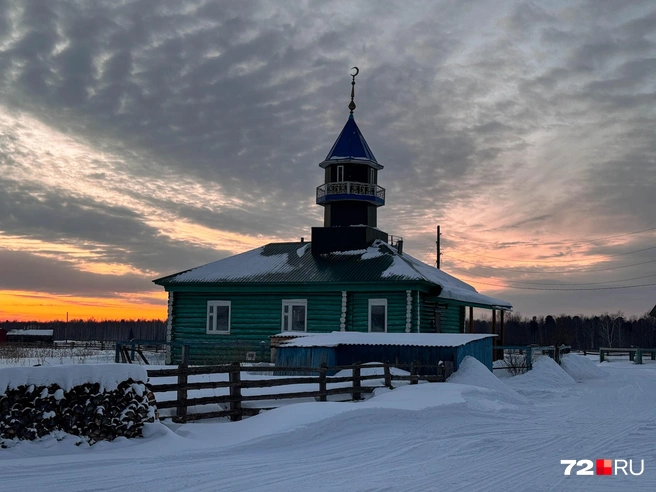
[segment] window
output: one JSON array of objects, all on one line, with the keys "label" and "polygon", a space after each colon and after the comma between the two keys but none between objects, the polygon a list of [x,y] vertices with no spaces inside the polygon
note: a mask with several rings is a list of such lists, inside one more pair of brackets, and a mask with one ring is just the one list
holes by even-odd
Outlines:
[{"label": "window", "polygon": [[369,299],[368,321],[369,331],[372,332],[387,332],[387,299]]},{"label": "window", "polygon": [[337,167],[337,177],[336,181],[339,182],[345,181],[344,180],[344,166],[342,165],[338,166]]},{"label": "window", "polygon": [[375,184],[375,170],[372,168],[370,168],[370,183]]},{"label": "window", "polygon": [[307,300],[303,299],[298,299],[294,300],[282,300],[282,331],[296,331],[303,332],[307,331]]},{"label": "window", "polygon": [[207,301],[207,317],[206,334],[230,334],[230,328],[231,306],[231,301]]}]

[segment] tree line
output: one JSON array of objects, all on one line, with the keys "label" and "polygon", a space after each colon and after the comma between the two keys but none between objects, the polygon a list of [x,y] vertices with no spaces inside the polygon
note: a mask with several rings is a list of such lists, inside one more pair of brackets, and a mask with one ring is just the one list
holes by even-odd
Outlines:
[{"label": "tree line", "polygon": [[[507,315],[505,321],[505,345],[527,345],[531,344],[546,345],[562,344],[569,345],[576,350],[596,350],[600,347],[632,347],[652,348],[656,347],[656,318],[648,315],[626,317],[621,310],[614,313],[606,312],[600,315],[590,316],[581,315],[571,316],[563,314],[558,316],[522,317],[520,313]],[[474,320],[474,331],[478,333],[492,333],[492,322],[488,319]],[[500,334],[500,325],[497,318],[497,334]]]},{"label": "tree line", "polygon": [[[595,350],[601,347],[631,347],[656,348],[656,318],[647,315],[626,317],[622,311],[612,313],[605,313],[595,316],[576,315],[572,316],[562,314],[558,316],[523,317],[518,313],[506,314],[504,331],[505,345],[527,345],[532,344],[545,345],[562,344],[571,345],[574,350]],[[76,319],[68,321],[50,321],[46,322],[26,321],[8,321],[0,322],[0,327],[8,331],[15,329],[52,329],[54,340],[95,341],[123,341],[131,338],[143,340],[166,341],[166,321],[157,319],[117,320],[88,320]],[[492,323],[490,319],[475,319],[474,324],[474,333],[492,333]],[[500,324],[497,318],[497,333],[500,333]]]},{"label": "tree line", "polygon": [[10,330],[39,329],[44,330],[53,329],[53,340],[90,341],[124,341],[132,339],[159,341],[166,341],[166,321],[157,319],[115,320],[104,320],[100,321],[92,319],[87,320],[76,319],[67,321],[48,321],[44,322],[30,321],[8,321],[0,322],[0,329]]}]

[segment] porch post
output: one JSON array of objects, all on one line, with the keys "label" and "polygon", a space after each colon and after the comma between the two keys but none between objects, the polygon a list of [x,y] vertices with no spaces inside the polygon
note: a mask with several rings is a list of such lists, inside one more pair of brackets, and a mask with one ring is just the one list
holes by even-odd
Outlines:
[{"label": "porch post", "polygon": [[500,334],[501,346],[505,345],[505,341],[504,318],[504,310],[500,310]]},{"label": "porch post", "polygon": [[469,306],[469,333],[473,333],[474,329],[473,316],[473,306]]}]

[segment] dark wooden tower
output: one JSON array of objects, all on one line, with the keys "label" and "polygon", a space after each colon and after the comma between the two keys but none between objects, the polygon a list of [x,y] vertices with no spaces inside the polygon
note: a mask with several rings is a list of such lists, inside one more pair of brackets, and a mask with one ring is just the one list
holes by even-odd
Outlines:
[{"label": "dark wooden tower", "polygon": [[355,77],[360,71],[354,67],[357,72],[353,75],[349,118],[327,156],[319,165],[325,170],[325,182],[316,189],[316,203],[324,207],[324,227],[312,227],[312,252],[321,254],[367,248],[376,238],[388,242],[388,235],[377,228],[377,208],[385,204],[385,189],[378,185],[378,172],[384,168],[377,161],[355,121],[353,114],[355,108],[354,95]]}]

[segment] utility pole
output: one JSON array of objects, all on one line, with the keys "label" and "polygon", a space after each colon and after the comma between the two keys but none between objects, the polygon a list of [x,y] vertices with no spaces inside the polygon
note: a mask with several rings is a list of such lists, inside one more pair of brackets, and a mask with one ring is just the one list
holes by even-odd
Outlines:
[{"label": "utility pole", "polygon": [[441,265],[441,255],[440,238],[441,234],[440,229],[440,225],[438,225],[437,228],[437,238],[436,242],[437,252],[436,265],[437,269],[440,269]]}]

